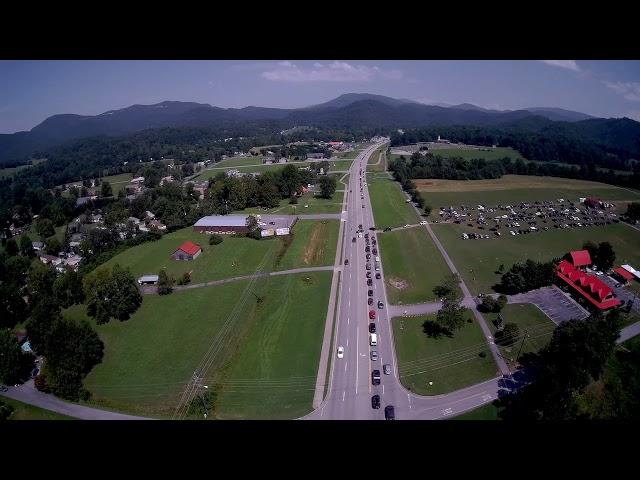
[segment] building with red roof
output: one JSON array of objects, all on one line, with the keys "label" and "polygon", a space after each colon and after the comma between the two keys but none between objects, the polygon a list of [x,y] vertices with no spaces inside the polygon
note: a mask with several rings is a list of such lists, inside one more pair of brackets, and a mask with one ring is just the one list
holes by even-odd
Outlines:
[{"label": "building with red roof", "polygon": [[622,267],[618,267],[613,270],[613,276],[619,280],[623,283],[627,283],[635,278],[634,275]]},{"label": "building with red roof", "polygon": [[202,250],[200,246],[190,241],[186,241],[170,256],[174,260],[193,260],[201,254]]},{"label": "building with red roof", "polygon": [[577,268],[590,265],[592,261],[588,250],[581,250],[579,251],[574,251],[570,252],[570,255],[573,266]]},{"label": "building with red roof", "polygon": [[576,292],[597,308],[603,310],[619,306],[622,302],[613,295],[613,291],[609,286],[594,275],[589,275],[577,268],[566,260],[562,260],[557,267],[556,273],[559,278],[566,283]]}]

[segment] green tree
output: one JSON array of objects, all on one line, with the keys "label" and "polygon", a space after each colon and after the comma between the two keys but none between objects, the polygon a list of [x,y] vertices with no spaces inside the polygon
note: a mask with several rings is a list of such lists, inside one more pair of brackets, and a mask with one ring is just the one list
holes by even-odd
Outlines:
[{"label": "green tree", "polygon": [[78,273],[71,270],[59,276],[55,280],[53,286],[53,293],[58,303],[64,308],[70,307],[71,305],[83,303],[84,299],[84,294],[82,286],[82,276]]},{"label": "green tree", "polygon": [[466,309],[460,306],[459,302],[446,297],[441,307],[436,314],[436,320],[439,325],[452,332],[461,328],[464,324],[464,313]]},{"label": "green tree", "polygon": [[58,253],[62,250],[62,246],[59,240],[54,236],[49,238],[45,241],[46,249],[47,254],[54,255],[58,255]]},{"label": "green tree", "polygon": [[214,417],[215,411],[215,402],[216,396],[215,392],[210,387],[206,392],[197,394],[191,401],[188,408],[187,415],[188,417],[201,419]]},{"label": "green tree", "polygon": [[428,216],[431,214],[432,210],[432,206],[428,205],[425,205],[424,209],[424,213]]},{"label": "green tree", "polygon": [[459,277],[455,274],[451,274],[444,278],[441,284],[434,287],[432,291],[436,297],[440,298],[447,299],[454,301],[459,301],[461,297],[460,296],[461,293],[458,287],[459,283]]},{"label": "green tree", "polygon": [[5,250],[8,256],[13,256],[18,254],[19,252],[19,248],[16,240],[12,237],[7,240],[7,242],[5,248]]},{"label": "green tree", "polygon": [[8,420],[11,417],[15,410],[12,406],[1,401],[0,402],[0,421]]},{"label": "green tree", "polygon": [[606,242],[602,242],[598,245],[597,256],[597,261],[596,263],[600,270],[605,271],[612,269],[615,261],[616,255],[611,244],[605,241]]},{"label": "green tree", "polygon": [[319,181],[320,195],[322,198],[326,198],[328,199],[332,197],[336,190],[337,184],[335,177],[331,176],[322,176]]},{"label": "green tree", "polygon": [[54,235],[55,231],[54,225],[52,221],[46,218],[39,218],[35,223],[36,234],[37,233],[41,239],[45,239]]},{"label": "green tree", "polygon": [[111,197],[113,194],[111,185],[108,181],[104,181],[101,186],[101,196],[104,197]]},{"label": "green tree", "polygon": [[135,312],[142,302],[142,298],[133,275],[127,270],[121,268],[117,263],[110,272],[108,268],[100,268],[83,278],[83,288],[86,298],[88,315],[95,318],[97,323],[101,324],[109,322],[111,318],[126,320]]},{"label": "green tree", "polygon": [[14,384],[18,382],[23,372],[25,363],[23,359],[24,356],[21,350],[16,338],[9,329],[3,328],[0,331],[0,383],[9,384]]},{"label": "green tree", "polygon": [[640,220],[640,202],[631,202],[627,207],[627,211],[626,209],[625,216],[633,223],[634,223]]},{"label": "green tree", "polygon": [[173,289],[173,278],[169,275],[167,273],[165,269],[161,269],[158,275],[158,295],[166,295],[172,293]]},{"label": "green tree", "polygon": [[496,332],[494,336],[497,343],[503,346],[511,347],[518,339],[519,333],[519,328],[517,324],[510,322],[504,324],[503,329]]},{"label": "green tree", "polygon": [[287,198],[296,193],[301,184],[300,179],[300,175],[298,167],[294,165],[287,165],[281,170],[280,175],[280,187],[281,193],[283,197]]},{"label": "green tree", "polygon": [[39,261],[36,261],[32,263],[29,273],[29,277],[28,284],[30,297],[33,302],[45,297],[49,297],[53,295],[53,287],[56,277],[56,276],[52,268]]},{"label": "green tree", "polygon": [[28,235],[24,234],[20,237],[20,255],[27,257],[35,257],[35,252],[32,245],[32,242]]},{"label": "green tree", "polygon": [[222,235],[216,234],[211,234],[209,238],[209,245],[217,245],[223,242],[223,238]]}]

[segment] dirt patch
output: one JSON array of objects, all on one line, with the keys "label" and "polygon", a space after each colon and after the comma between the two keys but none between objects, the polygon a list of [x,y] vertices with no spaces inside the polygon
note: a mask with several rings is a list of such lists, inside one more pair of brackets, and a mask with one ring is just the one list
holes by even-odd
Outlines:
[{"label": "dirt patch", "polygon": [[303,264],[308,265],[314,263],[320,258],[323,252],[323,248],[324,244],[323,240],[324,234],[324,230],[323,223],[318,223],[313,226],[308,243],[305,245],[303,253]]},{"label": "dirt patch", "polygon": [[393,287],[399,290],[401,290],[405,289],[409,287],[409,285],[407,281],[400,278],[393,277],[393,278],[388,279],[388,283]]}]

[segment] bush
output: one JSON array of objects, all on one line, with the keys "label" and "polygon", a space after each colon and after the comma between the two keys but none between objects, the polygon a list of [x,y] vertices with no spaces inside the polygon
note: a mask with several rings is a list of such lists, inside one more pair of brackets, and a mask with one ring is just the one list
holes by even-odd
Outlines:
[{"label": "bush", "polygon": [[479,353],[479,357],[484,358],[488,355],[487,354],[484,350],[480,352]]},{"label": "bush", "polygon": [[516,342],[519,335],[519,328],[517,324],[513,323],[506,323],[503,329],[495,333],[495,342],[503,346],[512,346]]},{"label": "bush", "polygon": [[217,245],[223,242],[223,238],[221,235],[217,234],[212,234],[209,239],[209,245]]}]

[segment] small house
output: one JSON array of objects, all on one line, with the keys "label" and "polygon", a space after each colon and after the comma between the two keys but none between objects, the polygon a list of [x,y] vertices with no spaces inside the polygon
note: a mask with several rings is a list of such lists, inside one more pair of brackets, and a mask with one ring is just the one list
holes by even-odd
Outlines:
[{"label": "small house", "polygon": [[171,256],[172,260],[188,261],[196,259],[200,255],[202,251],[200,246],[190,241],[185,241],[179,248],[175,250]]}]

